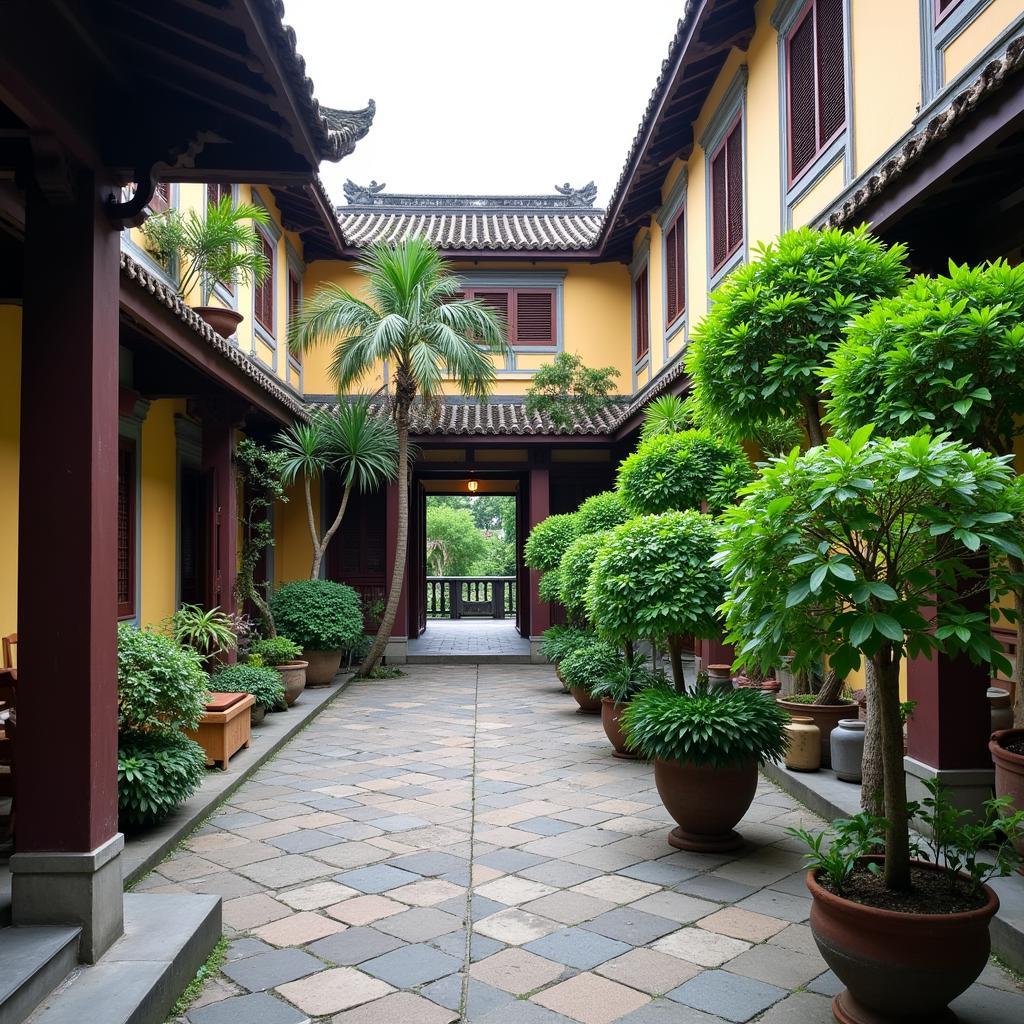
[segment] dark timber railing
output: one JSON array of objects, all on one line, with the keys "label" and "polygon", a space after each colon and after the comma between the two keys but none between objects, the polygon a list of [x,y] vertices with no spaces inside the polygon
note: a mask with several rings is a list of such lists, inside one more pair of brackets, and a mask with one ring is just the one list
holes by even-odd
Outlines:
[{"label": "dark timber railing", "polygon": [[515,577],[455,577],[427,576],[426,610],[427,618],[440,619],[484,618],[501,619],[514,616],[516,612],[517,589]]}]

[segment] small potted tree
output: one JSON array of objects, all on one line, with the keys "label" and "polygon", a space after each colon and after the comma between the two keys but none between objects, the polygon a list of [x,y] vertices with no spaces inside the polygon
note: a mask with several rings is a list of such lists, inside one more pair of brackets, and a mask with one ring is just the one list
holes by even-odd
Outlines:
[{"label": "small potted tree", "polygon": [[[261,283],[271,269],[263,252],[262,239],[254,225],[268,225],[270,217],[266,208],[253,204],[234,204],[227,195],[217,203],[208,205],[203,216],[193,208],[184,214],[174,209],[149,217],[142,228],[148,247],[167,270],[177,272],[179,296],[186,302],[197,287],[210,292],[216,283],[236,285],[239,281]],[[194,305],[195,312],[223,337],[230,337],[244,318],[238,311],[225,306]]]},{"label": "small potted tree", "polygon": [[563,659],[561,666],[566,686],[579,706],[579,714],[600,714],[602,709],[601,697],[592,693],[593,687],[611,676],[619,670],[623,660],[621,652],[610,643],[597,639],[594,643],[576,648]]},{"label": "small potted tree", "polygon": [[300,580],[285,584],[273,594],[270,604],[275,624],[286,635],[302,647],[303,658],[308,664],[306,679],[309,686],[328,685],[339,671],[343,652],[360,641],[363,634],[363,616],[361,604],[355,590],[347,585],[325,580]]},{"label": "small potted tree", "polygon": [[541,652],[555,667],[556,674],[563,687],[563,692],[568,692],[561,669],[561,663],[571,652],[596,642],[597,636],[592,631],[571,626],[555,625],[544,631],[540,647]]},{"label": "small potted tree", "polygon": [[[870,440],[870,426],[845,442],[833,437],[823,446],[770,461],[739,506],[724,512],[720,563],[729,583],[724,606],[730,635],[742,663],[772,665],[791,647],[795,669],[810,667],[828,650],[832,668],[841,676],[859,666],[862,656],[871,662],[881,726],[885,819],[879,858],[857,865],[857,899],[829,890],[821,870],[807,879],[814,900],[810,923],[823,956],[847,987],[837,1002],[839,1019],[854,1021],[915,1015],[923,1020],[941,1020],[947,1004],[972,982],[984,965],[989,951],[988,924],[999,904],[993,891],[958,874],[956,862],[944,867],[915,862],[911,854],[899,688],[900,658],[949,652],[1001,665],[1005,662],[990,631],[988,615],[964,604],[975,594],[1006,592],[999,558],[987,574],[976,556],[987,553],[1020,557],[1009,461],[937,436]],[[936,898],[936,877],[959,897],[954,903]],[[934,624],[922,612],[935,607]]]},{"label": "small potted tree", "polygon": [[662,672],[654,672],[647,667],[647,659],[644,655],[634,654],[626,657],[609,675],[590,686],[591,696],[601,699],[602,725],[617,758],[635,760],[639,756],[628,749],[625,733],[622,726],[622,716],[632,699],[645,690],[656,687],[665,688],[670,685]]},{"label": "small potted tree", "polygon": [[272,668],[279,674],[284,688],[285,703],[289,707],[294,704],[305,687],[308,662],[301,659],[302,648],[289,638],[280,635],[273,637],[260,639],[252,644],[250,650],[250,662]]}]

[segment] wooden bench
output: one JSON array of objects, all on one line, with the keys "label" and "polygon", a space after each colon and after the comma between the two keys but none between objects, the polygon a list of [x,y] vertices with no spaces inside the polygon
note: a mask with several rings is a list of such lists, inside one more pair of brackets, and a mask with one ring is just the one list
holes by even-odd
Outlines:
[{"label": "wooden bench", "polygon": [[186,734],[201,745],[205,752],[208,767],[219,763],[222,770],[227,770],[230,758],[239,750],[249,748],[251,740],[251,708],[256,701],[251,694],[234,692],[212,693],[211,698],[196,730],[186,730]]}]

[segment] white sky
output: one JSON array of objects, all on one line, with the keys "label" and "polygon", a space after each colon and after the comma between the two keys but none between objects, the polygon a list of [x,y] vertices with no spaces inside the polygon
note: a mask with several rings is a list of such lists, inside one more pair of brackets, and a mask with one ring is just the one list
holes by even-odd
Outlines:
[{"label": "white sky", "polygon": [[604,204],[616,182],[684,5],[683,0],[631,0],[628,17],[610,0],[524,0],[500,3],[472,0],[286,0],[285,22],[294,27],[320,102],[345,109],[360,108],[373,96],[378,109],[372,130],[340,164],[324,164],[320,171],[335,202],[344,203],[343,180],[387,182],[389,192],[514,194],[551,193],[556,182],[580,187],[593,179],[599,188],[598,205]]}]

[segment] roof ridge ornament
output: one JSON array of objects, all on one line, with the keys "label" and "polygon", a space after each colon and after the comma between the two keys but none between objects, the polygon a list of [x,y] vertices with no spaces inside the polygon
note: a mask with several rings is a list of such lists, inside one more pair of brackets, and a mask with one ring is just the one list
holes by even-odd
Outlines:
[{"label": "roof ridge ornament", "polygon": [[596,199],[597,191],[596,183],[592,180],[580,189],[573,188],[568,181],[561,185],[555,185],[556,192],[565,197],[569,206],[579,206],[592,207]]},{"label": "roof ridge ornament", "polygon": [[[380,208],[393,212],[406,209],[474,214],[485,212],[528,211],[536,212],[557,211],[600,214],[604,211],[594,208],[598,190],[593,180],[580,188],[574,188],[569,182],[556,186],[553,194],[486,195],[474,194],[436,194],[384,193],[386,185],[373,180],[366,187],[349,180],[344,183],[344,192],[349,206]],[[350,212],[341,207],[338,212]]]},{"label": "roof ridge ornament", "polygon": [[348,178],[343,187],[346,198],[350,204],[367,205],[372,205],[379,194],[383,192],[387,183],[379,183],[373,179],[368,186],[358,185]]}]

